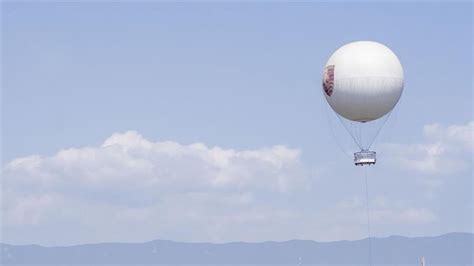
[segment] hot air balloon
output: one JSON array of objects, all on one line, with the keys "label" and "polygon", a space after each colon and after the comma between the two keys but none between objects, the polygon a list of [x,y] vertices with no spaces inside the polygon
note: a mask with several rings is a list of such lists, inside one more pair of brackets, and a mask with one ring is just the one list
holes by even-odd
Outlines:
[{"label": "hot air balloon", "polygon": [[385,45],[371,41],[358,41],[346,44],[335,51],[328,60],[324,68],[322,87],[324,95],[328,103],[338,116],[360,150],[354,153],[354,161],[356,165],[363,165],[376,164],[376,153],[370,150],[371,145],[384,123],[377,122],[386,119],[401,97],[404,85],[403,68],[397,56]]}]

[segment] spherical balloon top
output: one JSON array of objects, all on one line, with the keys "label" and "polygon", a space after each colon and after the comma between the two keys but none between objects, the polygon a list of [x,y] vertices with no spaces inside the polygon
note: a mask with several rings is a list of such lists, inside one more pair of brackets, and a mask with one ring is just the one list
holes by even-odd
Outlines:
[{"label": "spherical balloon top", "polygon": [[360,122],[367,122],[380,118],[392,110],[398,101],[402,93],[404,81],[403,76],[403,70],[400,62],[396,55],[387,47],[380,43],[369,41],[357,41],[345,45],[336,50],[331,56],[325,66],[323,77],[323,92],[329,104],[333,110],[343,117],[350,120]]}]

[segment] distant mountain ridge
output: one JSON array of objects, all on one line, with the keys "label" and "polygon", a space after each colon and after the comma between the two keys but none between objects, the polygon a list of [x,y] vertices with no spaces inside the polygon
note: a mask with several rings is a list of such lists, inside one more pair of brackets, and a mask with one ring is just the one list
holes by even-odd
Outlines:
[{"label": "distant mountain ridge", "polygon": [[[1,244],[1,265],[26,264],[173,264],[311,264],[363,264],[368,262],[368,256],[367,239],[351,241],[317,242],[309,240],[292,240],[281,242],[268,241],[256,243],[236,242],[219,244],[207,243],[186,243],[163,240],[158,240],[142,243],[111,243],[89,244],[60,247],[44,247],[36,245],[17,245]],[[410,237],[394,236],[383,238],[372,238],[372,255],[374,264],[417,264],[422,256],[426,257],[427,265],[439,264],[452,265],[472,265],[474,233],[450,233],[444,235],[432,237]]]}]

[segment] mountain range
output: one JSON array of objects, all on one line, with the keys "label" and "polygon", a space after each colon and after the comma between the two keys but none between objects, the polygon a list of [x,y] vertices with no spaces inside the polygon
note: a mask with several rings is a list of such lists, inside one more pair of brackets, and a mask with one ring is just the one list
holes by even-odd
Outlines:
[{"label": "mountain range", "polygon": [[[349,241],[319,242],[308,240],[292,240],[280,242],[269,241],[256,243],[239,242],[221,243],[187,243],[164,240],[156,240],[143,243],[107,243],[91,244],[57,247],[47,247],[36,245],[20,245],[0,244],[1,250],[1,265],[23,264],[42,265],[89,264],[233,264],[324,264],[366,264],[369,258],[368,247],[368,239]],[[474,235],[470,233],[450,233],[445,235],[430,237],[410,237],[394,236],[383,238],[371,238],[372,254],[372,260],[374,264],[408,264],[417,265],[423,255],[426,259],[427,265],[439,264],[446,265],[473,265],[473,245]]]}]

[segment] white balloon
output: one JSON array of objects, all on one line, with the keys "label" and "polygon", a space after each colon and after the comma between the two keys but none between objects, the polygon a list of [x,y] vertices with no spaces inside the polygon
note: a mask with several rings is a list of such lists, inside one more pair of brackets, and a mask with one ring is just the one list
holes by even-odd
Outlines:
[{"label": "white balloon", "polygon": [[335,112],[347,119],[358,122],[366,122],[378,119],[392,110],[397,103],[402,93],[404,84],[403,71],[400,61],[394,53],[387,47],[380,43],[369,41],[357,41],[345,45],[336,50],[331,56],[325,66],[323,77],[323,92],[329,104]]}]

